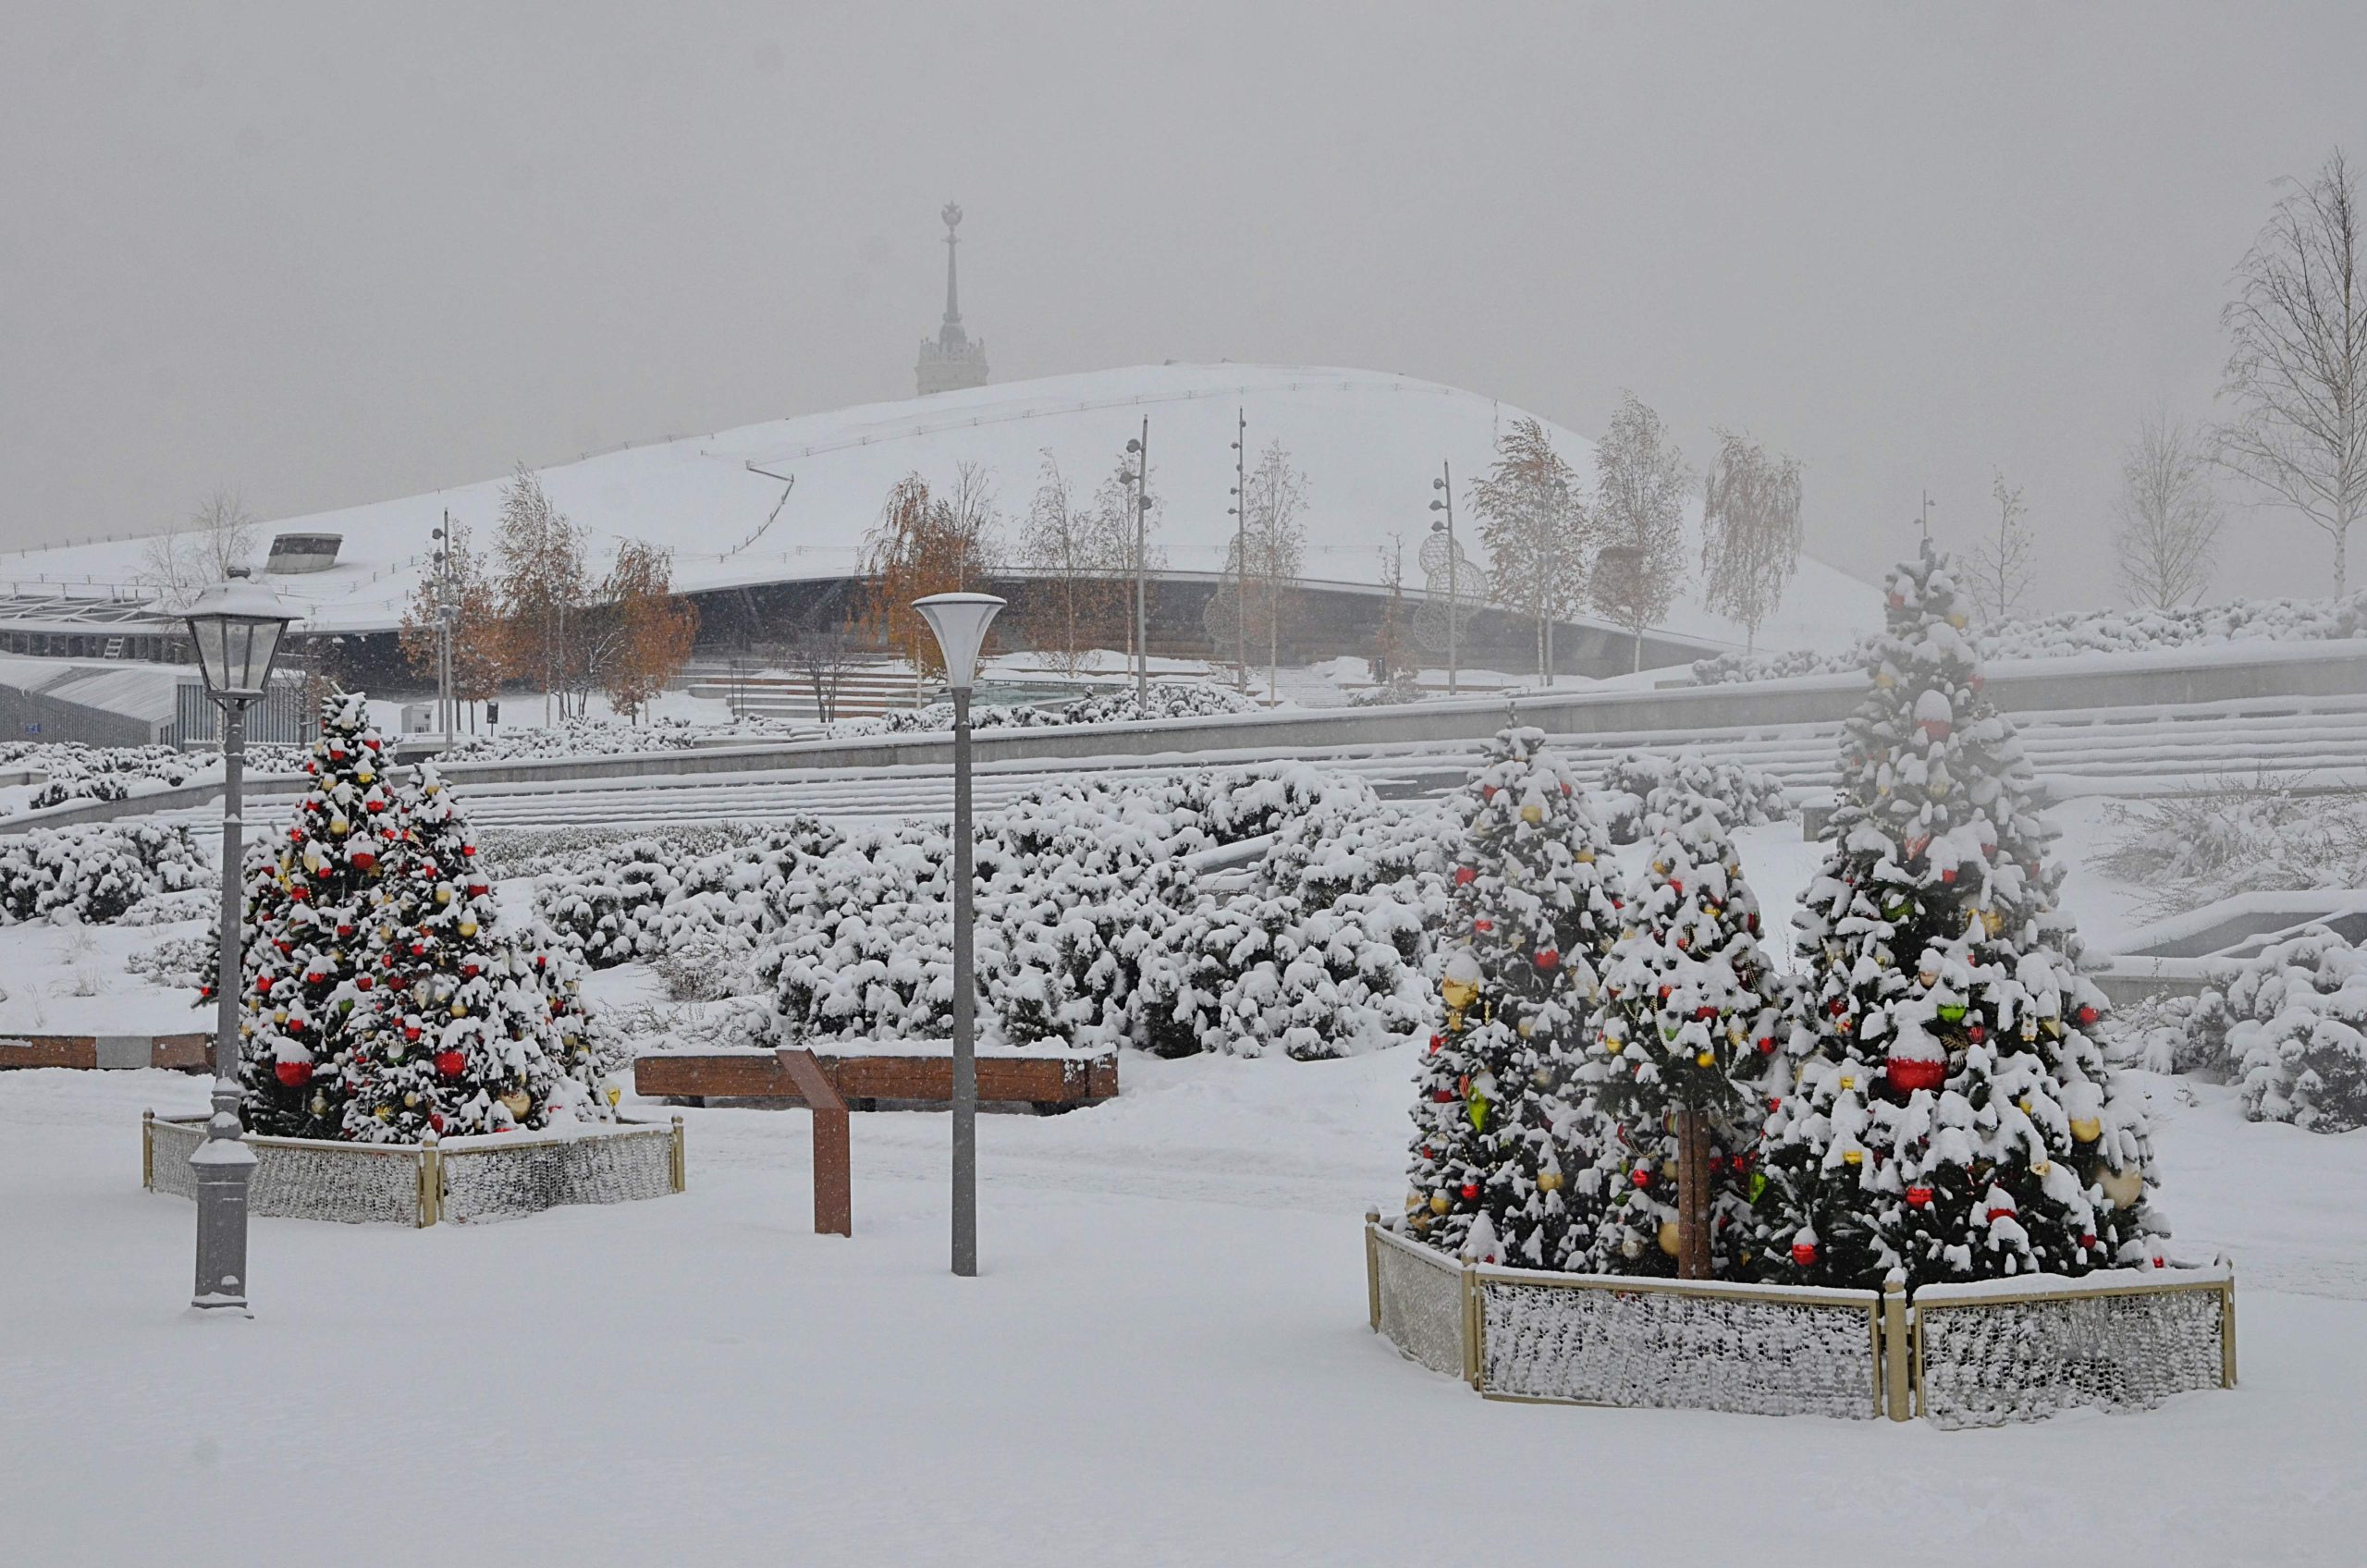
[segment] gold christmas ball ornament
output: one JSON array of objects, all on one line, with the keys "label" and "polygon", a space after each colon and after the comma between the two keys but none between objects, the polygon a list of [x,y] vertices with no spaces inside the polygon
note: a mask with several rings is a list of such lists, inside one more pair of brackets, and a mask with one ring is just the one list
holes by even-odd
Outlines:
[{"label": "gold christmas ball ornament", "polygon": [[1852,1091],[1856,1086],[1857,1081],[1853,1075],[1844,1074],[1838,1079],[1838,1088],[1844,1092]]},{"label": "gold christmas ball ornament", "polygon": [[478,923],[472,919],[464,919],[458,925],[459,934],[463,937],[472,937],[478,933]]},{"label": "gold christmas ball ornament", "polygon": [[1451,1200],[1445,1193],[1441,1192],[1432,1194],[1429,1200],[1429,1208],[1435,1214],[1445,1215],[1451,1207]]},{"label": "gold christmas ball ornament", "polygon": [[1639,1237],[1630,1234],[1623,1240],[1620,1249],[1623,1256],[1632,1260],[1641,1256],[1643,1244]]},{"label": "gold christmas ball ornament", "polygon": [[2125,1209],[2132,1207],[2142,1196],[2144,1182],[2141,1167],[2131,1167],[2107,1170],[2099,1182],[2105,1196],[2116,1208]]},{"label": "gold christmas ball ornament", "polygon": [[452,889],[448,886],[439,886],[435,891],[435,901],[439,906],[448,904],[452,898]]},{"label": "gold christmas ball ornament", "polygon": [[1476,986],[1448,978],[1441,983],[1441,996],[1448,1009],[1453,1012],[1460,1012],[1468,1008],[1478,998],[1478,991]]},{"label": "gold christmas ball ornament", "polygon": [[1678,1256],[1681,1245],[1679,1228],[1674,1220],[1662,1222],[1658,1229],[1657,1241],[1660,1250],[1664,1254],[1673,1257]]},{"label": "gold christmas ball ornament", "polygon": [[341,837],[346,836],[350,830],[350,820],[340,815],[331,820],[330,827],[333,834]]},{"label": "gold christmas ball ornament", "polygon": [[467,1011],[465,1005],[457,1001],[451,1006],[450,1014],[455,1019],[467,1017]]},{"label": "gold christmas ball ornament", "polygon": [[1520,819],[1526,824],[1533,826],[1541,824],[1545,815],[1545,808],[1540,802],[1531,801],[1523,803],[1519,809]]},{"label": "gold christmas ball ornament", "polygon": [[1417,1191],[1412,1191],[1406,1194],[1404,1208],[1406,1212],[1412,1213],[1421,1209],[1426,1206],[1427,1200],[1424,1194]]},{"label": "gold christmas ball ornament", "polygon": [[1574,855],[1576,863],[1582,864],[1595,864],[1596,857],[1595,851],[1589,848],[1582,848]]},{"label": "gold christmas ball ornament", "polygon": [[1863,1160],[1863,1151],[1857,1148],[1851,1148],[1845,1151],[1843,1157],[1845,1164],[1854,1167],[1861,1164]]},{"label": "gold christmas ball ornament", "polygon": [[1715,1057],[1713,1052],[1705,1050],[1697,1054],[1695,1060],[1697,1067],[1704,1069],[1712,1068],[1715,1064]]},{"label": "gold christmas ball ornament", "polygon": [[2082,1144],[2096,1143],[2101,1137],[2103,1129],[2101,1120],[2094,1118],[2075,1118],[2069,1121],[2069,1131],[2075,1141]]},{"label": "gold christmas ball ornament", "polygon": [[1540,1172],[1537,1178],[1537,1184],[1539,1190],[1550,1193],[1560,1190],[1564,1184],[1564,1179],[1559,1171],[1549,1170]]},{"label": "gold christmas ball ornament", "polygon": [[499,1101],[514,1119],[522,1120],[532,1109],[533,1100],[526,1090],[519,1088],[505,1093],[498,1096]]}]

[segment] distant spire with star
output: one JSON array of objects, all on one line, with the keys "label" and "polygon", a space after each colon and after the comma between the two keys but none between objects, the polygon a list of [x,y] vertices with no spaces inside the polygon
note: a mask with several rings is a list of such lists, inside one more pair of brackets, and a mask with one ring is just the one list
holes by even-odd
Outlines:
[{"label": "distant spire with star", "polygon": [[958,227],[963,215],[960,205],[950,201],[939,214],[946,227],[947,266],[946,300],[942,322],[935,338],[923,340],[916,367],[916,390],[921,396],[982,386],[987,381],[987,368],[983,343],[971,341],[963,325],[959,311],[956,253]]}]

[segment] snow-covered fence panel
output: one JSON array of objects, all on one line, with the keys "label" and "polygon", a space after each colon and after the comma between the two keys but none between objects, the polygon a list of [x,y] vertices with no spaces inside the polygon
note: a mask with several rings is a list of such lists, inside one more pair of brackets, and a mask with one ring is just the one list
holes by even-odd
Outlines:
[{"label": "snow-covered fence panel", "polygon": [[2122,1280],[2050,1277],[1923,1287],[1916,1295],[1913,1335],[1914,1378],[1919,1412],[1935,1424],[1952,1428],[2041,1419],[2073,1407],[2146,1408],[2181,1391],[2235,1385],[2234,1271],[2225,1263],[2206,1268],[2184,1268]]},{"label": "snow-covered fence panel", "polygon": [[[464,1223],[521,1215],[563,1205],[615,1203],[682,1192],[687,1184],[683,1124],[678,1116],[669,1127],[649,1123],[604,1124],[423,1144],[371,1144],[245,1135],[258,1160],[249,1195],[250,1213],[263,1217],[428,1226],[443,1219]],[[159,1118],[143,1114],[142,1180],[148,1190],[195,1198],[190,1158],[205,1136],[205,1118]]]},{"label": "snow-covered fence panel", "polygon": [[441,1218],[455,1222],[469,1222],[526,1214],[566,1204],[609,1204],[660,1196],[681,1190],[678,1117],[673,1128],[653,1124],[570,1130],[524,1134],[500,1134],[448,1142],[442,1147]]},{"label": "snow-covered fence panel", "polygon": [[1479,1298],[1479,1360],[1482,1392],[1523,1398],[1625,1406],[1709,1409],[1737,1413],[1872,1418],[1882,1415],[1878,1293],[1872,1292],[1542,1273],[1483,1266],[1474,1269]]},{"label": "snow-covered fence panel", "polygon": [[1397,1346],[1403,1354],[1434,1371],[1467,1378],[1473,1375],[1466,1271],[1436,1251],[1367,1224],[1368,1290],[1372,1328]]},{"label": "snow-covered fence panel", "polygon": [[1872,1292],[1569,1274],[1462,1264],[1382,1228],[1372,1214],[1366,1224],[1370,1323],[1411,1360],[1472,1382],[1484,1396],[1526,1400],[1870,1418],[1883,1415],[1881,1296]]}]

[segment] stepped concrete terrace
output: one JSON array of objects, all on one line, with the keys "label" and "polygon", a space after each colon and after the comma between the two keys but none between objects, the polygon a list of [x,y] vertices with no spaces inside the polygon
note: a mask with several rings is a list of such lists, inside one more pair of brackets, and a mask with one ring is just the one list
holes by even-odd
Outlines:
[{"label": "stepped concrete terrace", "polygon": [[[1045,777],[1113,769],[1163,771],[1294,757],[1362,772],[1392,794],[1429,794],[1456,781],[1489,736],[1511,721],[1537,726],[1560,740],[1581,772],[1597,773],[1621,749],[1686,750],[1765,767],[1801,793],[1831,786],[1840,724],[1863,696],[1864,679],[1854,674],[1744,684],[1639,691],[1589,689],[1417,703],[1394,708],[1288,711],[1213,718],[980,732],[974,741],[983,804],[1039,786]],[[2033,766],[2054,793],[2140,793],[2252,777],[2263,769],[2305,775],[2321,787],[2367,785],[2367,642],[2248,644],[1996,665],[1987,676],[1988,693],[2019,724]],[[489,823],[634,822],[780,816],[802,811],[852,816],[920,815],[943,809],[951,738],[940,733],[766,742],[629,755],[449,764],[445,774],[469,795],[473,818]],[[178,817],[202,827],[197,810],[219,796],[219,783],[198,783],[113,802],[78,802],[0,822],[0,830],[129,817]],[[258,800],[294,793],[303,780],[295,776],[250,778]]]}]

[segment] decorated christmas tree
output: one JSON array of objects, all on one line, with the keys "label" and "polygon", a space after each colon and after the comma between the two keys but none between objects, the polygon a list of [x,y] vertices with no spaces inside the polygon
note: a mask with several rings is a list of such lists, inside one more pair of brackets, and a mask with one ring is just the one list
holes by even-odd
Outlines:
[{"label": "decorated christmas tree", "polygon": [[607,1115],[597,1088],[602,1068],[592,1024],[578,996],[577,966],[557,950],[537,921],[504,915],[450,790],[429,766],[421,766],[401,802],[401,839],[371,913],[365,958],[380,986],[354,1066],[340,1136],[362,1141],[412,1142],[425,1136],[494,1133]]},{"label": "decorated christmas tree", "polygon": [[1442,1251],[1517,1266],[1566,1268],[1588,1244],[1599,1195],[1583,1193],[1571,1178],[1596,1162],[1568,1098],[1600,981],[1599,969],[1618,927],[1616,886],[1599,825],[1579,782],[1544,748],[1542,731],[1517,728],[1502,732],[1462,801],[1467,829],[1453,870],[1447,928],[1441,939],[1443,1017],[1418,1071],[1405,1227]]},{"label": "decorated christmas tree", "polygon": [[1759,945],[1760,913],[1713,802],[1697,795],[1680,802],[1652,842],[1647,877],[1625,912],[1630,921],[1605,965],[1602,1012],[1581,1075],[1597,1110],[1613,1123],[1607,1203],[1588,1260],[1591,1269],[1710,1279],[1733,1272],[1749,1249],[1749,1167],[1760,1120],[1760,1086],[1778,1053],[1782,989]]},{"label": "decorated christmas tree", "polygon": [[1769,1279],[1874,1287],[1896,1268],[1914,1284],[2161,1262],[2160,1227],[2146,1206],[2147,1125],[2140,1096],[2113,1073],[2091,1033],[2104,1003],[2079,970],[2079,940],[2054,901],[2062,873],[2046,857],[2050,831],[2030,803],[2033,780],[2013,729],[1985,697],[1960,598],[1945,562],[1929,548],[1889,578],[1887,632],[1870,655],[1871,690],[1844,734],[1840,802],[1822,832],[1827,853],[1799,913],[1801,1051],[1792,1084],[1771,1087],[1765,1137],[1765,1187],[1755,1219]]},{"label": "decorated christmas tree", "polygon": [[247,1126],[254,1132],[289,1136],[337,1136],[352,1087],[354,1054],[379,984],[365,965],[363,952],[373,903],[386,875],[394,787],[386,776],[382,738],[372,729],[362,696],[338,692],[324,701],[319,736],[304,766],[310,781],[279,843],[246,859],[241,1066]]}]

